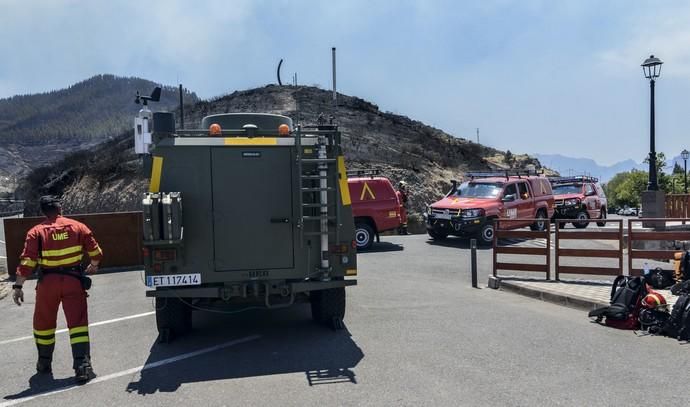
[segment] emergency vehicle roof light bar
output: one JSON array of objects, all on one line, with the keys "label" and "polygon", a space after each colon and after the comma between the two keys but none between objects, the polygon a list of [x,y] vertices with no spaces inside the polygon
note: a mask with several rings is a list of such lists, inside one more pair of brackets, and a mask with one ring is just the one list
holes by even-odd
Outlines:
[{"label": "emergency vehicle roof light bar", "polygon": [[568,177],[549,177],[549,181],[552,183],[563,183],[584,182],[599,182],[598,178],[589,176],[570,176]]},{"label": "emergency vehicle roof light bar", "polygon": [[519,178],[522,176],[536,176],[544,174],[543,170],[539,172],[535,170],[504,170],[506,171],[484,172],[470,172],[466,174],[470,179],[481,178],[506,177],[504,178],[508,179],[512,176],[515,176]]},{"label": "emergency vehicle roof light bar", "polygon": [[346,175],[349,177],[353,177],[357,176],[362,177],[372,177],[380,175],[381,171],[378,169],[369,169],[365,170],[350,170],[346,171]]}]

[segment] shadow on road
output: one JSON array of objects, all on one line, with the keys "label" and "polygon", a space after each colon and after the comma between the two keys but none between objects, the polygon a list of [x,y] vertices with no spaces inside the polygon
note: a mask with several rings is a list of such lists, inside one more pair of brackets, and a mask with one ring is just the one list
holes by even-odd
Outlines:
[{"label": "shadow on road", "polygon": [[143,370],[139,379],[128,384],[126,391],[143,395],[159,392],[175,392],[182,384],[299,372],[305,374],[305,384],[309,386],[328,384],[357,384],[354,368],[363,358],[364,354],[354,341],[348,329],[334,331],[312,322],[308,306],[300,305],[288,309],[276,311],[255,311],[232,315],[221,315],[198,312],[194,314],[194,332],[170,344],[153,344],[146,365],[206,347],[198,343],[217,344],[252,335],[260,335],[259,339],[167,365]]},{"label": "shadow on road", "polygon": [[5,400],[14,400],[56,390],[63,389],[77,385],[73,377],[58,379],[54,379],[53,374],[41,374],[35,373],[29,380],[29,386],[27,389],[15,394],[3,396]]},{"label": "shadow on road", "polygon": [[[451,247],[463,249],[470,249],[470,238],[467,238],[450,236],[442,240],[436,240],[430,237],[426,242],[427,244],[437,246],[447,247]],[[492,249],[492,245],[483,245],[477,242],[477,250],[485,250]]]},{"label": "shadow on road", "polygon": [[403,251],[405,246],[389,242],[377,242],[379,243],[374,243],[370,249],[362,251],[358,251],[357,254],[375,253],[386,252]]}]

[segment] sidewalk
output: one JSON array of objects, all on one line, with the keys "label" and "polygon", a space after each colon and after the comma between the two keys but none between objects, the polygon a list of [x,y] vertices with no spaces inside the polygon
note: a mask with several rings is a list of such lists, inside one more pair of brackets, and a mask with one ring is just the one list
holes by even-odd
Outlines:
[{"label": "sidewalk", "polygon": [[[589,310],[609,305],[611,288],[611,281],[595,280],[573,280],[547,281],[543,279],[532,279],[515,276],[499,276],[498,281],[498,288],[505,291],[509,291],[537,299],[571,307]],[[672,295],[669,290],[655,290],[664,295],[670,308],[675,303],[677,296]],[[493,277],[489,277],[489,286],[495,287],[492,282]]]}]

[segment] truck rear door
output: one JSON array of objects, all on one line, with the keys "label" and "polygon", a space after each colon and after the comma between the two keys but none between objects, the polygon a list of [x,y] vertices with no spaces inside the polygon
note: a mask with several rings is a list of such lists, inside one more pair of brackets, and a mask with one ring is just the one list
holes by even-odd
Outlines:
[{"label": "truck rear door", "polygon": [[211,158],[213,193],[215,271],[284,269],[294,267],[293,226],[293,213],[291,149],[282,147],[220,147],[211,149]]}]

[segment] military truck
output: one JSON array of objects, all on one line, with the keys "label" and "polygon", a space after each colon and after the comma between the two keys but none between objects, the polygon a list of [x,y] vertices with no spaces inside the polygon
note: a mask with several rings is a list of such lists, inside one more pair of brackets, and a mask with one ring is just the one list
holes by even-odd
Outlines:
[{"label": "military truck", "polygon": [[310,302],[313,320],[336,329],[342,328],[346,304],[345,287],[356,285],[357,267],[355,233],[344,158],[340,146],[341,135],[336,125],[295,126],[289,117],[274,114],[244,113],[219,114],[203,117],[200,130],[176,129],[172,113],[152,113],[151,145],[144,149],[149,151],[150,189],[143,199],[144,215],[144,256],[147,296],[155,298],[157,327],[163,343],[191,329],[193,311],[237,312],[259,307],[269,309],[287,307],[299,302]]}]

